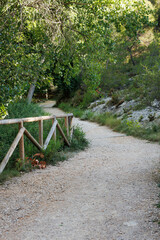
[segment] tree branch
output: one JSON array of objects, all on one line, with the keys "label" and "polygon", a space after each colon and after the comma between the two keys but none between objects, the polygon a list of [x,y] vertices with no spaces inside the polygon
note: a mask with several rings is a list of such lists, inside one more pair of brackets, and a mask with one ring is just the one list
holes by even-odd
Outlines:
[{"label": "tree branch", "polygon": [[86,5],[84,6],[90,5],[88,3],[76,2],[71,1],[66,3],[64,1],[63,5],[65,6],[73,4],[82,6]]}]

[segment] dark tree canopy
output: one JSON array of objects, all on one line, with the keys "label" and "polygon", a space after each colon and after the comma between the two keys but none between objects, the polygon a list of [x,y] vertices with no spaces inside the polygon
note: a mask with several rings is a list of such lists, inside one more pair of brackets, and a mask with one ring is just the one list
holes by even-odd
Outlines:
[{"label": "dark tree canopy", "polygon": [[149,18],[150,12],[144,1],[100,0],[102,1],[92,0],[74,0],[76,1],[62,0],[1,0],[0,7],[0,74],[1,81],[0,86],[0,101],[1,107],[10,101],[26,95],[30,89],[31,83],[39,87],[47,84],[51,82],[58,86],[61,91],[68,96],[78,88],[82,82],[86,85],[89,91],[95,91],[100,84],[102,71],[106,64],[107,59],[115,59],[114,49],[120,38],[126,43],[126,47],[131,51],[133,45],[138,44],[140,35],[150,24]]}]

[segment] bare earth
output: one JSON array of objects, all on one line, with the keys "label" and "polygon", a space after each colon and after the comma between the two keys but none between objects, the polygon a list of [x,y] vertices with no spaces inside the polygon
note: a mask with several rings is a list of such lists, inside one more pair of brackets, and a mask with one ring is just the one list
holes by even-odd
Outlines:
[{"label": "bare earth", "polygon": [[[55,166],[49,166],[44,170],[37,170],[33,172],[27,173],[20,177],[11,180],[0,186],[0,239],[3,240],[160,240],[160,229],[156,221],[160,210],[154,205],[158,203],[158,196],[159,190],[155,181],[160,160],[160,146],[114,132],[109,129],[90,122],[74,119],[74,124],[78,124],[82,127],[91,143],[89,148],[86,151],[76,154],[68,160]],[[46,108],[46,111],[56,115],[62,113],[59,109]],[[44,106],[50,107],[50,103]]]}]

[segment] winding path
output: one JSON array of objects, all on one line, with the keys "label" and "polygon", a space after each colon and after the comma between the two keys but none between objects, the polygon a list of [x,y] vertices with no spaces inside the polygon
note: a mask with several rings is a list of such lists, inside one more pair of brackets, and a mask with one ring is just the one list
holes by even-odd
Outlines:
[{"label": "winding path", "polygon": [[[160,160],[160,145],[154,144],[118,133],[112,131],[106,127],[100,126],[95,123],[74,119],[74,124],[78,124],[82,127],[91,143],[88,149],[73,156],[67,161],[61,163],[54,167],[50,166],[43,170],[38,170],[23,175],[22,177],[13,179],[0,186],[0,239],[5,240],[111,240],[160,240],[160,230],[156,221],[159,211],[155,205],[158,201],[158,194],[159,190],[155,181]],[[53,114],[60,114],[60,110],[52,108],[46,108],[47,111]],[[43,107],[50,107],[49,103]]]}]

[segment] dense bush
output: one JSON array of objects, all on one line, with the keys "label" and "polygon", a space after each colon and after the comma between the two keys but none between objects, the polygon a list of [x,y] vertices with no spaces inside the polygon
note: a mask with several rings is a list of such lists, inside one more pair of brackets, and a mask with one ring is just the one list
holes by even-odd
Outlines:
[{"label": "dense bush", "polygon": [[[108,69],[104,69],[101,82],[101,88],[109,94],[111,88],[115,92],[121,90],[123,93],[123,98],[126,97],[126,100],[136,99],[138,98],[143,101],[144,104],[150,104],[155,98],[159,100],[160,98],[160,47],[159,49],[160,35],[157,33],[155,33],[154,40],[147,46],[139,46],[133,50],[133,54],[135,62],[134,66],[129,60],[128,62],[128,57],[127,50],[122,48],[121,52],[118,47],[118,45],[116,49],[114,54],[119,53],[116,58],[116,62],[109,62],[107,68]],[[124,53],[120,54],[123,49]]]},{"label": "dense bush", "polygon": [[[70,148],[66,147],[63,140],[58,131],[57,132],[57,138],[56,142],[51,140],[46,150],[42,152],[44,155],[44,159],[48,165],[49,164],[55,165],[59,161],[64,161],[67,157],[66,152],[70,151],[81,150],[88,146],[88,142],[83,131],[79,127],[75,127],[74,130],[73,137]],[[34,117],[47,115],[39,105],[33,104],[29,104],[24,101],[15,103],[11,103],[8,107],[8,114],[6,119],[15,118]],[[27,164],[27,158],[25,164],[21,165],[22,161],[18,160],[19,158],[19,150],[17,146],[4,171],[0,176],[0,182],[4,180],[10,176],[10,177],[19,175],[18,171],[28,171],[32,169],[31,164]],[[6,154],[18,132],[18,124],[13,124],[11,125],[0,125],[0,159],[2,160]],[[30,158],[36,153],[40,151],[31,143],[29,139],[25,137],[25,155]],[[24,125],[28,131],[32,134],[34,138],[38,141],[38,135],[39,133],[37,121],[32,123],[24,123]],[[46,139],[50,129],[52,122],[51,120],[45,120],[44,123],[44,139]],[[60,126],[61,126],[65,134],[66,134],[65,124],[64,119],[59,119]]]},{"label": "dense bush", "polygon": [[[160,142],[160,126],[159,124],[155,124],[152,126],[148,127],[144,127],[139,123],[136,121],[131,121],[124,119],[125,120],[116,119],[118,118],[114,115],[110,113],[104,113],[100,114],[94,113],[90,110],[81,110],[78,117],[82,120],[88,120],[94,122],[96,122],[101,125],[105,125],[109,127],[115,131],[126,133],[128,135],[133,135],[133,136],[152,141]],[[66,108],[73,112],[78,110],[72,107],[67,104],[63,103],[62,106],[64,110]]]},{"label": "dense bush", "polygon": [[81,128],[78,126],[76,126],[73,131],[73,137],[71,143],[70,150],[74,151],[77,150],[84,150],[87,146],[88,148],[89,143],[85,136],[85,134],[82,129],[83,128]]},{"label": "dense bush", "polygon": [[[6,119],[32,117],[43,116],[47,114],[42,110],[42,108],[35,104],[28,104],[28,103],[24,101],[19,101],[21,102],[14,103],[10,103],[8,107],[8,114],[6,118]],[[12,124],[10,125],[0,125],[0,152],[1,160],[3,159],[10,147],[12,143],[18,132],[18,124]],[[38,135],[39,131],[38,129],[38,125],[37,121],[32,123],[25,123],[24,125],[28,131],[32,134],[35,139],[38,140]],[[30,156],[37,152],[37,148],[32,144],[30,144],[30,140],[29,139],[25,137],[25,146],[26,156]],[[18,145],[12,156],[7,166],[7,168],[14,168],[15,166],[15,159],[19,157],[19,152]],[[44,138],[46,138],[48,132],[50,127],[51,127],[51,122],[47,121],[44,121]]]}]

